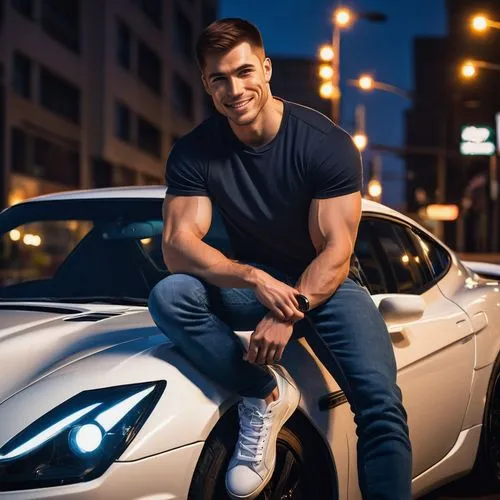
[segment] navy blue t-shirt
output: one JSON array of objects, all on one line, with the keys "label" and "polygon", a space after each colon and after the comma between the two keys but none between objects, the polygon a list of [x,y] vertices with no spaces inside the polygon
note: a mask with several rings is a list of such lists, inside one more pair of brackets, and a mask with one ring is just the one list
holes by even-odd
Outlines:
[{"label": "navy blue t-shirt", "polygon": [[[348,134],[319,112],[284,100],[284,111],[279,131],[272,141],[261,147],[251,147],[242,143],[232,131],[226,118],[221,115],[216,115],[208,119],[176,143],[167,160],[166,173],[167,191],[169,195],[191,196],[208,196],[219,210],[227,230],[233,250],[233,257],[239,261],[264,263],[292,275],[300,275],[317,254],[308,232],[308,214],[312,199],[331,198],[360,191],[362,187],[362,166],[359,152]],[[356,274],[356,264],[352,258],[350,270]]]}]

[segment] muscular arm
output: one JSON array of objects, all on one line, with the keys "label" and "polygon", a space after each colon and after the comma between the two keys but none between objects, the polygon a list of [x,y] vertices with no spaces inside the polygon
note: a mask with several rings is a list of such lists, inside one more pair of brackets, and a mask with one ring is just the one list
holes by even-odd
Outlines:
[{"label": "muscular arm", "polygon": [[167,194],[163,206],[163,216],[164,224],[162,244],[163,255],[166,266],[171,272],[192,274],[218,287],[224,287],[247,288],[255,285],[255,269],[251,266],[240,264],[229,259],[221,252],[202,241],[210,227],[212,216],[212,207],[210,199],[205,196],[172,196]]},{"label": "muscular arm", "polygon": [[173,196],[167,195],[163,205],[163,215],[164,225],[162,243],[162,250],[166,266],[171,272],[192,274],[218,287],[225,288],[254,288],[256,297],[278,320],[289,321],[301,319],[303,315],[298,309],[298,305],[295,297],[297,290],[277,280],[262,270],[230,260],[224,254],[202,241],[209,230],[212,216],[212,207],[210,199],[205,196]]},{"label": "muscular arm", "polygon": [[361,215],[361,194],[357,192],[347,195],[324,199],[313,199],[309,212],[309,230],[312,242],[316,249],[317,255],[300,277],[295,287],[309,298],[311,309],[326,301],[346,278],[349,272],[350,260],[354,247]]}]

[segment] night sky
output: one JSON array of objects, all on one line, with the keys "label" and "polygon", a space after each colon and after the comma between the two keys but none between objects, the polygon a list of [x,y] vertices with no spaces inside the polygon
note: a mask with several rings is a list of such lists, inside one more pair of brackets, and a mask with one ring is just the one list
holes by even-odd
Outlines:
[{"label": "night sky", "polygon": [[[354,109],[357,103],[366,104],[366,131],[370,142],[379,144],[402,145],[404,141],[404,110],[412,105],[406,99],[393,94],[376,90],[366,94],[346,85],[347,78],[355,78],[364,72],[371,72],[377,80],[411,91],[413,84],[412,37],[417,36],[440,36],[446,33],[446,14],[443,0],[347,0],[342,4],[358,12],[377,11],[384,13],[389,17],[384,24],[374,23],[362,19],[342,33],[341,62],[341,73],[343,97],[341,126],[353,133],[354,123]],[[297,56],[315,58],[319,45],[330,42],[332,31],[331,18],[336,2],[331,0],[220,0],[218,17],[241,17],[255,23],[261,30],[268,55]],[[399,208],[404,201],[404,162],[391,156],[383,156],[383,202]],[[364,155],[365,164],[370,154],[368,150]]]}]

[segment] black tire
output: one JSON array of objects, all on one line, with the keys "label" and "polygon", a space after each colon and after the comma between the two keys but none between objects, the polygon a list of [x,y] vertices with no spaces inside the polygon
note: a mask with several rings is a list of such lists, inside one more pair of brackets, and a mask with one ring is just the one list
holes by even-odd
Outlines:
[{"label": "black tire", "polygon": [[493,369],[489,384],[483,421],[483,425],[479,447],[478,454],[472,475],[477,477],[482,482],[500,492],[500,360],[498,360]]},{"label": "black tire", "polygon": [[[257,500],[328,500],[337,498],[332,478],[335,477],[330,458],[325,455],[324,446],[318,446],[318,439],[304,421],[305,417],[297,411],[287,422],[278,435],[276,467],[272,478]],[[233,408],[216,427],[206,442],[194,473],[189,493],[188,500],[229,500],[225,487],[225,473],[236,442],[238,432],[237,423],[237,411]]]}]

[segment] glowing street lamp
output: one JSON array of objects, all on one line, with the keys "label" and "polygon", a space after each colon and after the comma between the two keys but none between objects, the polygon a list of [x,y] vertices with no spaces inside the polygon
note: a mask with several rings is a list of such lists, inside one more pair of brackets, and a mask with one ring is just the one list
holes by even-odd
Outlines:
[{"label": "glowing street lamp", "polygon": [[330,65],[326,64],[322,64],[319,68],[319,76],[324,80],[331,80],[334,71],[333,69]]},{"label": "glowing street lamp", "polygon": [[320,92],[320,96],[325,99],[331,99],[333,95],[334,91],[333,84],[329,81],[321,84],[319,92]]},{"label": "glowing street lamp", "polygon": [[324,62],[328,62],[332,61],[334,57],[334,53],[333,48],[329,45],[322,45],[319,50],[319,59]]},{"label": "glowing street lamp", "polygon": [[359,87],[364,90],[371,90],[373,87],[373,82],[374,84],[373,78],[369,75],[361,75],[358,80]]},{"label": "glowing street lamp", "polygon": [[461,65],[460,70],[461,74],[464,78],[469,79],[473,78],[477,73],[478,68],[484,69],[488,69],[498,71],[500,71],[500,65],[486,61],[471,59],[466,61]]},{"label": "glowing street lamp", "polygon": [[334,16],[334,21],[336,25],[343,28],[348,26],[351,22],[353,17],[351,12],[349,9],[345,8],[339,8],[335,11]]},{"label": "glowing street lamp", "polygon": [[461,73],[464,78],[471,78],[475,76],[476,74],[476,68],[473,62],[471,61],[466,61],[461,67]]},{"label": "glowing street lamp", "polygon": [[358,132],[353,136],[353,140],[358,149],[362,152],[367,146],[368,142],[368,139],[366,135],[362,132]]},{"label": "glowing street lamp", "polygon": [[482,32],[486,30],[488,26],[487,18],[485,16],[481,15],[477,15],[472,18],[471,22],[471,26],[473,30],[480,32]]},{"label": "glowing street lamp", "polygon": [[407,99],[412,99],[412,93],[406,90],[400,88],[396,86],[375,80],[371,75],[366,74],[362,74],[358,79],[350,79],[346,82],[350,85],[365,91],[370,91],[375,89],[384,91],[396,94]]},{"label": "glowing street lamp", "polygon": [[386,15],[380,12],[370,12],[356,13],[344,7],[339,7],[334,11],[332,19],[333,29],[331,44],[321,46],[318,55],[321,62],[330,64],[330,71],[320,66],[319,73],[320,77],[324,80],[329,80],[332,88],[326,85],[326,81],[323,82],[320,88],[320,93],[321,97],[331,100],[331,114],[333,121],[340,123],[340,102],[341,98],[340,83],[340,55],[341,31],[350,26],[358,19],[362,18],[374,22],[386,22]]},{"label": "glowing street lamp", "polygon": [[372,179],[368,184],[368,193],[371,198],[378,199],[381,197],[382,191],[382,186],[380,182],[376,179]]},{"label": "glowing street lamp", "polygon": [[480,33],[484,33],[489,28],[500,29],[500,22],[489,19],[483,14],[476,14],[471,18],[470,25],[473,31]]}]

